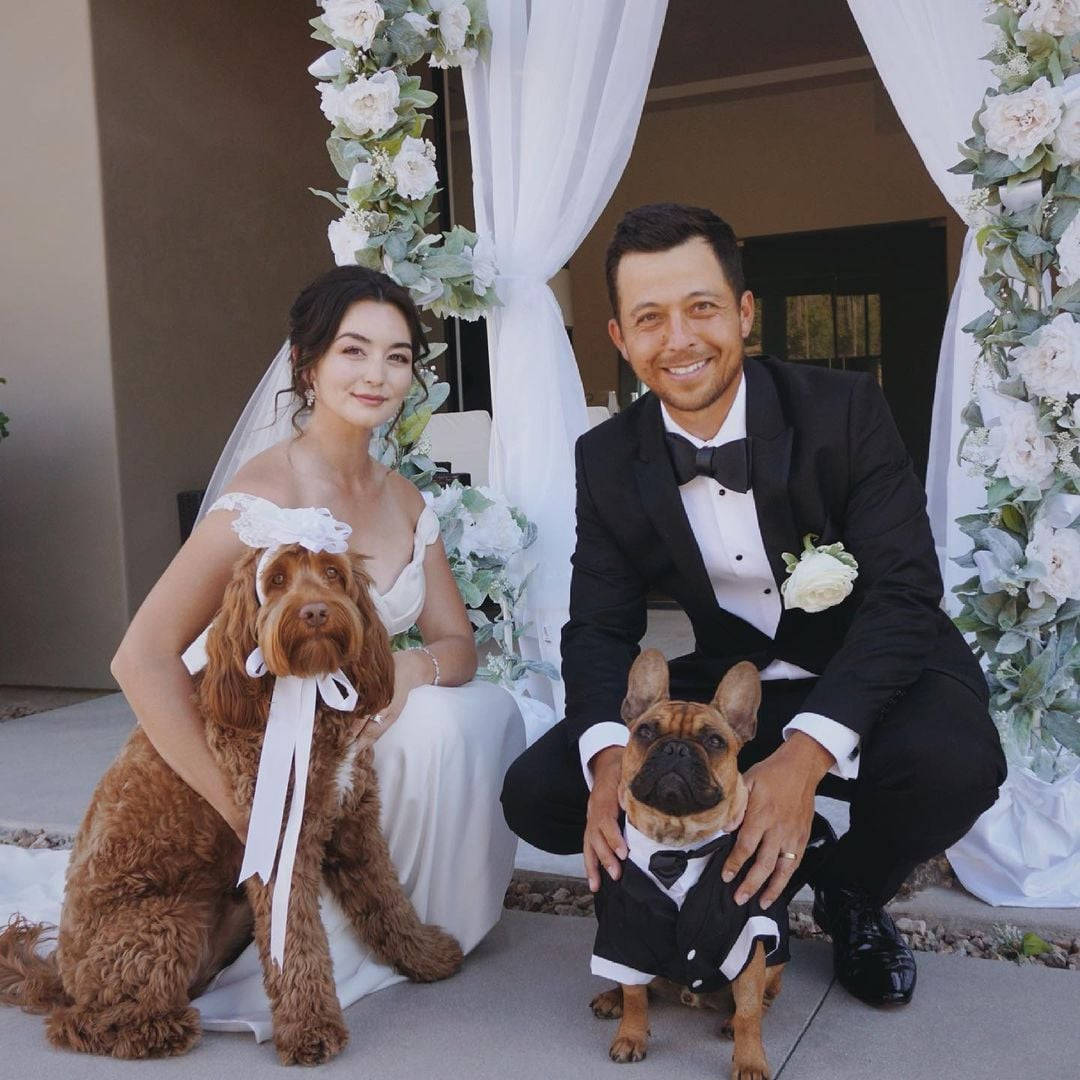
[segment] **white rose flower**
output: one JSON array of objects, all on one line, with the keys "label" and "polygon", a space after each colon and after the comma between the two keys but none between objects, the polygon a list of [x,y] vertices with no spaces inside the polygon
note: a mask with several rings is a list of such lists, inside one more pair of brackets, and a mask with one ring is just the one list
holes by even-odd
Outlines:
[{"label": "white rose flower", "polygon": [[449,55],[440,51],[433,52],[429,60],[429,66],[433,68],[446,69],[457,67],[466,70],[473,68],[478,56],[478,50],[474,48],[464,48]]},{"label": "white rose flower", "polygon": [[429,140],[408,136],[404,140],[400,149],[393,159],[392,167],[398,195],[406,199],[422,199],[435,187],[437,180],[437,172],[434,164],[435,148]]},{"label": "white rose flower", "polygon": [[857,570],[834,556],[819,550],[811,550],[803,553],[791,574],[780,586],[786,609],[801,609],[809,613],[817,613],[842,602],[852,591],[854,581],[857,576]]},{"label": "white rose flower", "polygon": [[472,260],[473,290],[475,295],[482,297],[495,281],[497,272],[494,246],[488,237],[481,236],[470,253]]},{"label": "white rose flower", "polygon": [[1080,32],[1080,0],[1031,0],[1030,4],[1019,20],[1019,29],[1049,34],[1058,37],[1068,36]]},{"label": "white rose flower", "polygon": [[505,562],[521,549],[524,535],[511,514],[507,505],[490,490],[482,487],[476,490],[494,502],[476,515],[474,521],[466,526],[462,542],[463,549],[478,557],[494,557]]},{"label": "white rose flower", "polygon": [[1041,564],[1045,572],[1028,586],[1029,601],[1033,607],[1041,607],[1047,594],[1059,603],[1069,599],[1080,599],[1080,533],[1071,528],[1054,529],[1044,519],[1036,522],[1032,536],[1024,553],[1028,561]]},{"label": "white rose flower", "polygon": [[1034,405],[1029,402],[1017,401],[1002,411],[1000,426],[994,433],[995,444],[1000,448],[995,476],[1007,477],[1015,487],[1045,486],[1051,481],[1057,457],[1057,449],[1052,441],[1038,431],[1038,415]]},{"label": "white rose flower", "polygon": [[1080,327],[1070,313],[1063,312],[1029,337],[1014,352],[1015,369],[1023,378],[1026,386],[1032,394],[1045,398],[1066,399],[1069,394],[1080,390]]},{"label": "white rose flower", "polygon": [[1057,254],[1059,266],[1059,281],[1061,285],[1068,286],[1080,281],[1080,214],[1068,225],[1057,246]]},{"label": "white rose flower", "polygon": [[1065,108],[1061,121],[1055,133],[1052,149],[1057,156],[1065,163],[1069,164],[1080,162],[1080,105],[1075,104]]},{"label": "white rose flower", "polygon": [[348,42],[365,51],[370,50],[378,26],[385,18],[384,9],[374,0],[325,0],[323,20],[335,37]]},{"label": "white rose flower", "polygon": [[986,146],[1014,160],[1020,160],[1031,155],[1040,144],[1049,140],[1061,121],[1062,101],[1060,92],[1052,86],[1046,77],[1041,77],[1030,88],[1010,94],[1000,94],[989,99],[979,118],[986,134]]},{"label": "white rose flower", "polygon": [[445,52],[449,54],[457,53],[464,47],[471,18],[468,7],[462,2],[445,4],[437,13],[438,29],[443,42]]},{"label": "white rose flower", "polygon": [[437,493],[427,492],[421,494],[440,520],[449,516],[461,503],[463,488],[456,483],[440,489]]},{"label": "white rose flower", "polygon": [[359,78],[338,91],[325,84],[320,86],[320,92],[323,96],[323,111],[333,123],[342,123],[358,137],[371,133],[378,137],[394,126],[398,118],[396,110],[400,99],[400,89],[397,77],[393,70],[386,70],[367,78]]},{"label": "white rose flower", "polygon": [[336,266],[355,265],[357,251],[367,247],[369,236],[364,220],[358,212],[350,210],[341,218],[331,222],[328,227],[328,238],[334,255]]}]

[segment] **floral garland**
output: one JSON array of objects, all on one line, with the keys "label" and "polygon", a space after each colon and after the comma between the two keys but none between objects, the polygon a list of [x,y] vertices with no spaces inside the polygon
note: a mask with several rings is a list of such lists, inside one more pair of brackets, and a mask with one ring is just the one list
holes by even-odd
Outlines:
[{"label": "floral garland", "polygon": [[436,190],[435,147],[422,134],[437,95],[421,89],[421,79],[406,72],[426,54],[432,67],[470,66],[487,46],[491,36],[482,0],[320,0],[323,14],[311,20],[314,38],[333,47],[308,69],[318,80],[322,112],[334,127],[327,144],[330,157],[345,185],[334,192],[311,190],[329,200],[343,216],[329,224],[328,237],[337,265],[358,264],[381,270],[409,289],[417,305],[441,317],[477,318],[497,302],[494,286],[496,270],[491,245],[460,225],[441,235],[425,231],[438,215],[430,209]]},{"label": "floral garland", "polygon": [[[477,645],[484,646],[485,661],[476,676],[525,694],[524,680],[531,671],[557,680],[560,674],[551,664],[522,658],[516,644],[527,627],[516,616],[528,586],[530,574],[523,573],[520,554],[536,540],[537,528],[522,512],[489,488],[466,486],[455,481],[443,487],[434,480],[439,469],[431,459],[425,429],[433,413],[444,403],[450,388],[438,380],[432,368],[424,368],[423,382],[415,382],[405,402],[402,417],[392,431],[377,431],[372,445],[373,456],[410,479],[421,491],[425,500],[437,515],[450,568],[464,602]],[[422,642],[416,626],[393,638],[393,648],[415,647]]]},{"label": "floral garland", "polygon": [[[408,289],[418,306],[438,316],[475,320],[496,304],[494,257],[489,243],[460,226],[438,236],[425,230],[438,216],[430,209],[436,189],[435,147],[421,136],[437,97],[406,71],[426,55],[432,67],[470,66],[491,38],[483,0],[318,0],[323,15],[311,20],[315,38],[333,47],[308,69],[318,80],[322,111],[334,128],[326,146],[344,185],[334,193],[312,189],[343,213],[328,226],[328,237],[337,265],[359,264],[383,271]],[[553,666],[521,658],[516,643],[526,628],[515,616],[528,585],[519,556],[535,539],[537,527],[493,491],[454,484],[440,488],[424,433],[432,414],[445,403],[449,390],[429,365],[411,388],[395,428],[374,433],[371,454],[412,481],[438,516],[449,563],[486,661],[476,675],[521,693],[530,670],[558,679]],[[414,647],[421,639],[416,626],[394,638],[394,648]],[[434,360],[446,347],[435,343],[427,359]]]},{"label": "floral garland", "polygon": [[956,561],[977,573],[954,589],[962,606],[955,623],[973,638],[990,680],[991,709],[1011,758],[1050,780],[1080,764],[1080,641],[1080,459],[1080,166],[1080,0],[990,0],[987,20],[1000,30],[989,58],[1000,86],[989,91],[974,121],[974,136],[961,147],[964,160],[951,171],[971,174],[974,189],[966,210],[986,266],[980,282],[993,307],[963,329],[975,338],[981,350],[958,457],[988,484],[986,507],[957,521],[974,543],[973,551]]}]

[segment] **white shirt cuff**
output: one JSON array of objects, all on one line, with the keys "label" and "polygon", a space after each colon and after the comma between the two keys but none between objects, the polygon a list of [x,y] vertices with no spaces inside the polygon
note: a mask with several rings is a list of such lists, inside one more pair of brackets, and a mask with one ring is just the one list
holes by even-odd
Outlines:
[{"label": "white shirt cuff", "polygon": [[611,746],[626,746],[630,732],[624,723],[611,721],[605,721],[596,724],[586,730],[579,739],[579,750],[583,773],[587,787],[591,792],[593,785],[593,776],[589,763],[594,756],[602,750]]},{"label": "white shirt cuff", "polygon": [[859,774],[860,751],[860,736],[855,731],[821,714],[803,712],[794,716],[783,729],[783,736],[786,741],[793,731],[802,731],[823,746],[835,759],[835,763],[828,772],[843,779],[855,779]]}]

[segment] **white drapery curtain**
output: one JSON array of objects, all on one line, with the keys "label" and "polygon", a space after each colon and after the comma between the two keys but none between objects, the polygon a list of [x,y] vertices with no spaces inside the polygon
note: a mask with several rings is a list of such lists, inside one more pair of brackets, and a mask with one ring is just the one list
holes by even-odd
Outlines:
[{"label": "white drapery curtain", "polygon": [[[568,611],[570,560],[574,544],[574,441],[587,428],[583,388],[557,302],[547,283],[571,256],[600,215],[621,176],[635,139],[668,0],[487,0],[493,41],[489,58],[463,73],[470,135],[477,232],[493,241],[500,275],[498,288],[503,304],[488,317],[493,413],[491,476],[492,484],[539,526],[539,538],[525,555],[535,569],[529,590],[527,618],[532,622],[540,657],[559,667],[559,633]],[[561,713],[561,686],[555,685],[556,712]]]},{"label": "white drapery curtain", "polygon": [[[946,171],[960,159],[958,145],[971,135],[971,121],[988,86],[995,82],[988,62],[978,59],[991,50],[994,29],[984,22],[984,0],[849,0],[849,4],[878,72],[903,123],[929,173],[951,205],[959,210],[971,189],[970,178]],[[951,301],[940,353],[934,401],[926,487],[930,517],[946,587],[946,602],[953,603],[950,587],[968,575],[949,560],[970,549],[970,542],[958,529],[954,520],[984,504],[985,488],[982,478],[969,477],[956,462],[956,451],[963,429],[959,414],[969,398],[973,367],[978,354],[974,341],[960,329],[989,306],[979,283],[982,263],[970,231],[966,237],[958,280]]]}]

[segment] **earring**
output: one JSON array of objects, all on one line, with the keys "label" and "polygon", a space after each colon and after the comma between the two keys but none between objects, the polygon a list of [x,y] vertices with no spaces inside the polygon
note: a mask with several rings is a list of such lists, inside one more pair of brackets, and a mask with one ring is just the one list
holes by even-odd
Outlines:
[{"label": "earring", "polygon": [[315,393],[313,389],[309,387],[304,393],[304,398],[306,406],[309,408],[313,407],[315,400]]}]

